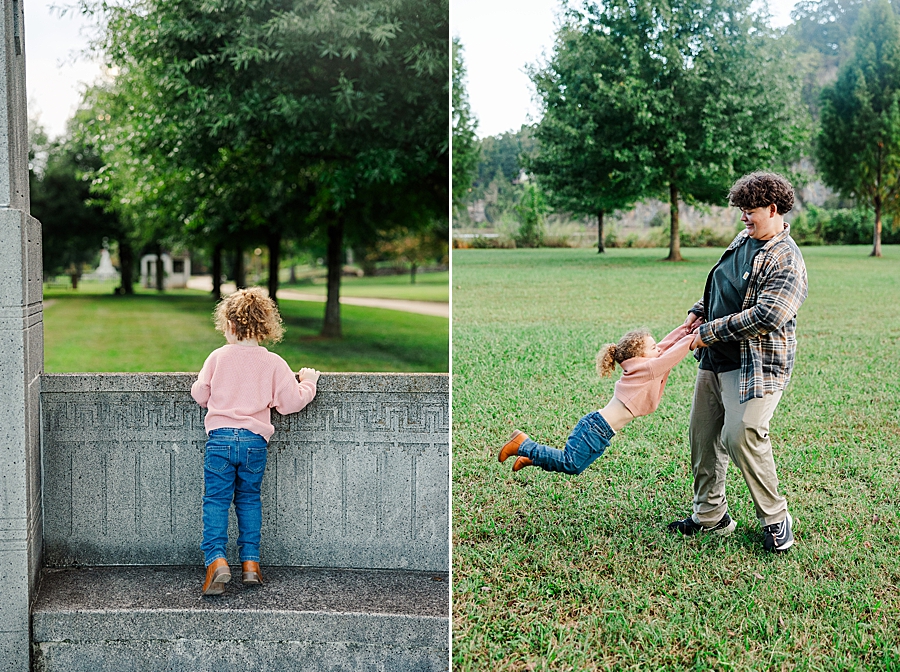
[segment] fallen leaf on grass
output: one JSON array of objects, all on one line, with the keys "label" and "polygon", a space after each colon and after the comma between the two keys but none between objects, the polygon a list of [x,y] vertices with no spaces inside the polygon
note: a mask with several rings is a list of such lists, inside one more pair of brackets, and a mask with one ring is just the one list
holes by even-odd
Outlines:
[{"label": "fallen leaf on grass", "polygon": [[733,631],[729,630],[728,629],[727,634],[730,637],[735,637],[736,635],[737,634]]},{"label": "fallen leaf on grass", "polygon": [[872,519],[872,523],[875,524],[879,523],[880,521],[880,517],[876,514],[874,514]]},{"label": "fallen leaf on grass", "polygon": [[491,587],[487,586],[483,586],[482,588],[481,586],[481,591],[490,591],[491,589]]},{"label": "fallen leaf on grass", "polygon": [[872,546],[871,542],[867,541],[863,544],[866,549],[871,549],[872,547]]},{"label": "fallen leaf on grass", "polygon": [[756,572],[755,574],[754,572],[754,577],[759,580],[764,580],[764,578],[760,573]]},{"label": "fallen leaf on grass", "polygon": [[783,629],[785,628],[785,623],[782,617],[780,616],[779,615],[778,621],[780,628]]}]

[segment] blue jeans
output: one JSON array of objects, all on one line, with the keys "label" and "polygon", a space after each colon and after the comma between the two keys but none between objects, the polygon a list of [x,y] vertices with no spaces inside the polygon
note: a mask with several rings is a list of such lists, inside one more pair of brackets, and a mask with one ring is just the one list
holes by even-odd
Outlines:
[{"label": "blue jeans", "polygon": [[531,459],[534,465],[546,470],[579,475],[604,453],[615,433],[599,412],[595,411],[582,417],[569,435],[564,450],[555,449],[537,443],[529,438],[518,447],[518,455]]},{"label": "blue jeans", "polygon": [[261,485],[267,459],[267,443],[263,437],[248,430],[237,428],[221,428],[210,431],[206,445],[204,465],[203,540],[201,547],[207,566],[217,559],[226,557],[225,550],[228,539],[228,517],[230,506],[234,502],[239,531],[237,542],[241,561],[259,561],[259,551],[262,514],[261,507]]}]

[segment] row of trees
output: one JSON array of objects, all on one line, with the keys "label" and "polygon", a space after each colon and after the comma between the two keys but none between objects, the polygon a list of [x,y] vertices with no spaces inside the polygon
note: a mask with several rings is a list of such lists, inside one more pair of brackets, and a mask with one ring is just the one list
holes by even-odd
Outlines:
[{"label": "row of trees", "polygon": [[[680,260],[678,201],[722,204],[733,179],[747,172],[768,168],[791,175],[798,183],[813,177],[796,171],[800,157],[813,157],[821,179],[843,197],[875,210],[874,255],[880,255],[881,213],[896,207],[900,185],[900,132],[898,109],[900,75],[898,19],[888,0],[806,0],[796,5],[790,28],[775,32],[749,0],[612,0],[602,3],[572,3],[566,7],[550,58],[529,71],[545,114],[532,132],[536,148],[520,154],[520,166],[536,178],[552,207],[577,215],[596,217],[599,225],[598,251],[603,252],[603,215],[652,196],[669,200],[670,260]],[[484,177],[472,171],[464,179],[484,183]],[[454,163],[459,154],[454,134]]]},{"label": "row of trees", "polygon": [[[369,250],[378,241],[428,232],[432,242],[446,240],[449,164],[446,124],[448,33],[446,0],[418,4],[412,0],[377,0],[365,4],[338,0],[260,0],[250,3],[233,0],[132,0],[118,3],[82,0],[79,7],[102,26],[92,47],[103,54],[116,74],[110,85],[91,89],[70,127],[71,157],[89,180],[92,197],[110,219],[110,237],[117,239],[124,269],[130,250],[180,242],[210,250],[214,283],[220,279],[223,252],[235,250],[236,280],[242,285],[241,249],[262,244],[269,247],[269,294],[277,296],[280,252],[286,241],[301,240],[325,246],[329,288],[322,335],[340,336],[339,286],[344,251],[348,245]],[[44,179],[54,172],[49,164]]]}]

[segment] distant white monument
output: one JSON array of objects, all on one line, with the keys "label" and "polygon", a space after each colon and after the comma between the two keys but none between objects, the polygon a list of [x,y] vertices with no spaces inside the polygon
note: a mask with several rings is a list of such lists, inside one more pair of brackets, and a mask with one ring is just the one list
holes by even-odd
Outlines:
[{"label": "distant white monument", "polygon": [[109,250],[104,248],[101,252],[101,258],[100,263],[94,274],[100,278],[105,279],[111,279],[118,278],[118,273],[112,264],[110,256]]},{"label": "distant white monument", "polygon": [[103,240],[103,248],[101,251],[101,257],[99,265],[96,270],[82,277],[86,279],[106,281],[109,280],[118,280],[119,274],[112,264],[108,246],[108,242],[105,237]]}]

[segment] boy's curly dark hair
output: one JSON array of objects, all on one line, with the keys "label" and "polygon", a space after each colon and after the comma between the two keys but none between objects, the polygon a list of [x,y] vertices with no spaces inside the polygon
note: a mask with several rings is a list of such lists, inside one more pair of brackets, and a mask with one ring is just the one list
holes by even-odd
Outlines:
[{"label": "boy's curly dark hair", "polygon": [[792,209],[794,202],[794,194],[793,187],[787,179],[775,173],[755,172],[741,178],[734,184],[729,193],[729,201],[730,205],[746,210],[775,204],[778,214],[784,215]]}]

